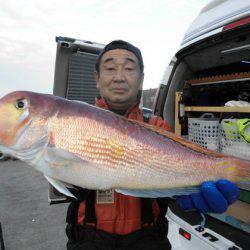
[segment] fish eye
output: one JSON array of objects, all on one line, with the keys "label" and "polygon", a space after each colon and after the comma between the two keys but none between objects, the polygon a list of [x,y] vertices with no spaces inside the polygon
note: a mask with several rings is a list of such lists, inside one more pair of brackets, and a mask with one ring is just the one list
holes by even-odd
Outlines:
[{"label": "fish eye", "polygon": [[16,105],[15,105],[17,109],[23,109],[27,108],[28,104],[28,101],[25,99],[20,99],[16,101]]}]

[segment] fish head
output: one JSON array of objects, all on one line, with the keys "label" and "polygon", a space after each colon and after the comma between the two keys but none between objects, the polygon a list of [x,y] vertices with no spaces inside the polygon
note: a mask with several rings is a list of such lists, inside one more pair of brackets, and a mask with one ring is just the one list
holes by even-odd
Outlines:
[{"label": "fish head", "polygon": [[13,149],[18,150],[25,148],[27,148],[32,145],[37,141],[41,140],[41,136],[45,135],[48,124],[48,119],[53,113],[53,103],[48,95],[36,93],[25,91],[17,91],[6,95],[0,99],[0,151],[4,152],[3,148]]}]

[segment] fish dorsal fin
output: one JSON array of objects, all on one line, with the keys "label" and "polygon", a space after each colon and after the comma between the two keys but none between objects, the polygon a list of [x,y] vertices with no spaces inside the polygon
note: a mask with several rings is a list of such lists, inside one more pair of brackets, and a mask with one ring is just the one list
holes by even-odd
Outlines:
[{"label": "fish dorsal fin", "polygon": [[129,122],[130,122],[138,125],[145,128],[146,129],[154,132],[178,143],[179,143],[184,146],[197,152],[212,156],[220,158],[225,157],[224,155],[219,153],[215,151],[210,150],[202,147],[190,141],[186,140],[180,136],[173,133],[174,132],[167,131],[161,128],[145,123],[142,122],[129,119],[128,118]]}]

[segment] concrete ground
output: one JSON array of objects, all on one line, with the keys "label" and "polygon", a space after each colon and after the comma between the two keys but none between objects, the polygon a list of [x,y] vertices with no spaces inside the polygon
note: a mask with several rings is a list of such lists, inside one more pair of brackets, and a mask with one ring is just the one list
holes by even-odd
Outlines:
[{"label": "concrete ground", "polygon": [[0,162],[0,222],[2,226],[5,250],[49,250],[66,249],[65,221],[66,215],[66,211],[68,204],[49,205],[48,200],[48,183],[41,173],[28,166],[24,162],[9,160],[4,162]]}]

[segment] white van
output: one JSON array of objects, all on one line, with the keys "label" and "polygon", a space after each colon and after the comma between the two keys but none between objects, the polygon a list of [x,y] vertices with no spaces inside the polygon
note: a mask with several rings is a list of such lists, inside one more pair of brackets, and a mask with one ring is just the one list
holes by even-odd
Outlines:
[{"label": "white van", "polygon": [[[227,101],[239,99],[240,95],[246,102],[250,102],[250,0],[214,0],[204,7],[185,35],[179,51],[175,54],[166,71],[154,102],[154,113],[163,117],[178,134],[188,138],[188,118],[198,118],[203,114],[209,112],[215,119],[229,116],[244,117],[250,118],[250,107],[223,107]],[[203,216],[195,212],[182,212],[174,203],[170,202],[167,217],[169,221],[169,231],[168,236],[172,244],[172,249],[205,249],[250,249],[250,235],[249,222],[250,214],[249,195],[248,191],[242,189],[242,198],[236,205],[230,206],[230,214],[218,215],[209,215]],[[94,63],[100,51],[105,45],[92,42],[64,37],[56,37],[57,49],[54,84],[54,95],[65,97],[69,99],[79,100],[94,104],[94,97],[98,94],[93,77]],[[50,203],[67,202],[67,198],[60,195],[51,187],[49,198]]]},{"label": "white van", "polygon": [[[202,9],[200,13],[190,26],[185,35],[179,49],[167,68],[154,103],[154,113],[163,117],[179,135],[191,139],[203,146],[250,160],[250,143],[242,140],[242,138],[237,137],[240,141],[234,142],[237,146],[227,153],[223,144],[227,138],[221,139],[222,123],[227,122],[231,123],[237,119],[250,118],[250,97],[250,0],[214,0]],[[174,205],[170,206],[167,215],[169,222],[169,231],[168,236],[174,249],[250,249],[250,196],[249,187],[242,187],[240,201],[230,207],[228,211],[222,215],[211,214],[204,217],[194,213],[183,213]],[[213,122],[220,124],[219,129],[212,131]],[[211,131],[204,130],[204,124],[211,125]],[[196,134],[196,138],[190,136],[194,130]],[[207,117],[203,120],[201,116],[205,113]],[[248,123],[248,134],[250,127],[250,123]],[[211,142],[206,145],[208,138]]]}]

